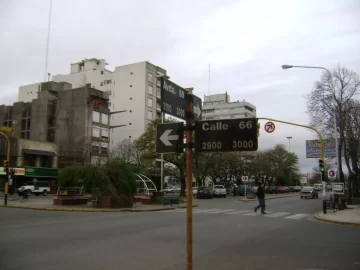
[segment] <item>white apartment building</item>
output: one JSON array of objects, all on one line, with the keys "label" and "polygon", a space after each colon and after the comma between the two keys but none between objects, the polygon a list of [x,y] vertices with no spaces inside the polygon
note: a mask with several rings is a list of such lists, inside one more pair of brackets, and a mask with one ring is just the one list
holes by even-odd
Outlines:
[{"label": "white apartment building", "polygon": [[[110,128],[110,142],[109,146],[112,150],[120,141],[138,139],[145,130],[148,123],[158,117],[161,117],[161,100],[160,81],[155,77],[158,75],[166,75],[166,70],[145,61],[121,66],[117,66],[113,72],[106,69],[107,62],[103,59],[90,58],[92,59],[85,59],[80,62],[72,63],[70,69],[70,74],[62,74],[52,76],[52,81],[59,82],[67,82],[72,84],[72,88],[76,88],[87,85],[100,90],[108,92],[110,95],[109,109],[113,112],[121,111],[125,110],[125,112],[111,114],[110,126],[124,125],[125,126],[114,128]],[[29,102],[38,97],[39,86],[40,82],[36,84],[21,86],[19,89],[19,101]]]},{"label": "white apartment building", "polygon": [[242,101],[230,102],[230,96],[226,93],[221,94],[217,94],[205,96],[204,97],[202,112],[202,120],[224,119],[239,118],[256,118],[256,107],[250,103],[244,100]]}]

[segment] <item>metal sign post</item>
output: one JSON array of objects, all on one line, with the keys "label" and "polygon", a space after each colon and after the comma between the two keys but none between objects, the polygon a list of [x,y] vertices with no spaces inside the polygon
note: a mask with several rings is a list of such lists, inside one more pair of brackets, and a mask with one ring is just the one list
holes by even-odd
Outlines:
[{"label": "metal sign post", "polygon": [[186,188],[187,192],[186,197],[187,208],[186,215],[186,227],[187,251],[187,255],[186,270],[192,270],[192,133],[193,127],[192,129],[193,107],[192,98],[193,98],[191,94],[187,94],[188,103],[187,103],[186,126],[186,146],[185,144],[186,150]]}]

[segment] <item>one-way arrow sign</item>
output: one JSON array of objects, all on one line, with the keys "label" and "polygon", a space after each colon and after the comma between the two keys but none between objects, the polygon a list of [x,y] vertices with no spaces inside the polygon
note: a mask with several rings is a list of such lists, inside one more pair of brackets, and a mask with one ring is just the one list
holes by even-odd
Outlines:
[{"label": "one-way arrow sign", "polygon": [[200,98],[197,96],[193,95],[193,105],[194,119],[195,121],[203,119],[202,118],[202,102],[201,98]]},{"label": "one-way arrow sign", "polygon": [[157,126],[156,143],[156,152],[159,153],[182,153],[183,151],[184,130],[184,126],[183,123],[168,123],[166,124],[158,124]]}]

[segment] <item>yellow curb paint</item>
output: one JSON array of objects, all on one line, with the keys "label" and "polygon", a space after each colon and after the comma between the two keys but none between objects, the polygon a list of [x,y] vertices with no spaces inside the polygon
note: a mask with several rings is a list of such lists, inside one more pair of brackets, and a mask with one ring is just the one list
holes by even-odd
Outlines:
[{"label": "yellow curb paint", "polygon": [[312,216],[316,217],[314,218],[316,219],[323,222],[335,224],[342,225],[350,226],[354,226],[359,227],[360,225],[360,223],[347,222],[339,221],[329,220],[321,217],[317,214],[316,214]]}]

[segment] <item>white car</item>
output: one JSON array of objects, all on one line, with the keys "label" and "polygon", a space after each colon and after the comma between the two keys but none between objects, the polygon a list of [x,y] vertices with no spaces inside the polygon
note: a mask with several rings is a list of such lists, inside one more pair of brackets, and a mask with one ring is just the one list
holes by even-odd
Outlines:
[{"label": "white car", "polygon": [[43,196],[47,196],[49,191],[50,191],[50,188],[47,181],[38,181],[34,183],[36,184],[34,185],[29,185],[21,186],[18,190],[18,194],[20,195],[24,193],[26,193],[29,195],[34,194],[38,197],[41,193]]},{"label": "white car", "polygon": [[214,188],[213,195],[215,197],[224,197],[225,199],[226,195],[226,190],[224,186],[222,185],[214,185],[213,190]]}]

